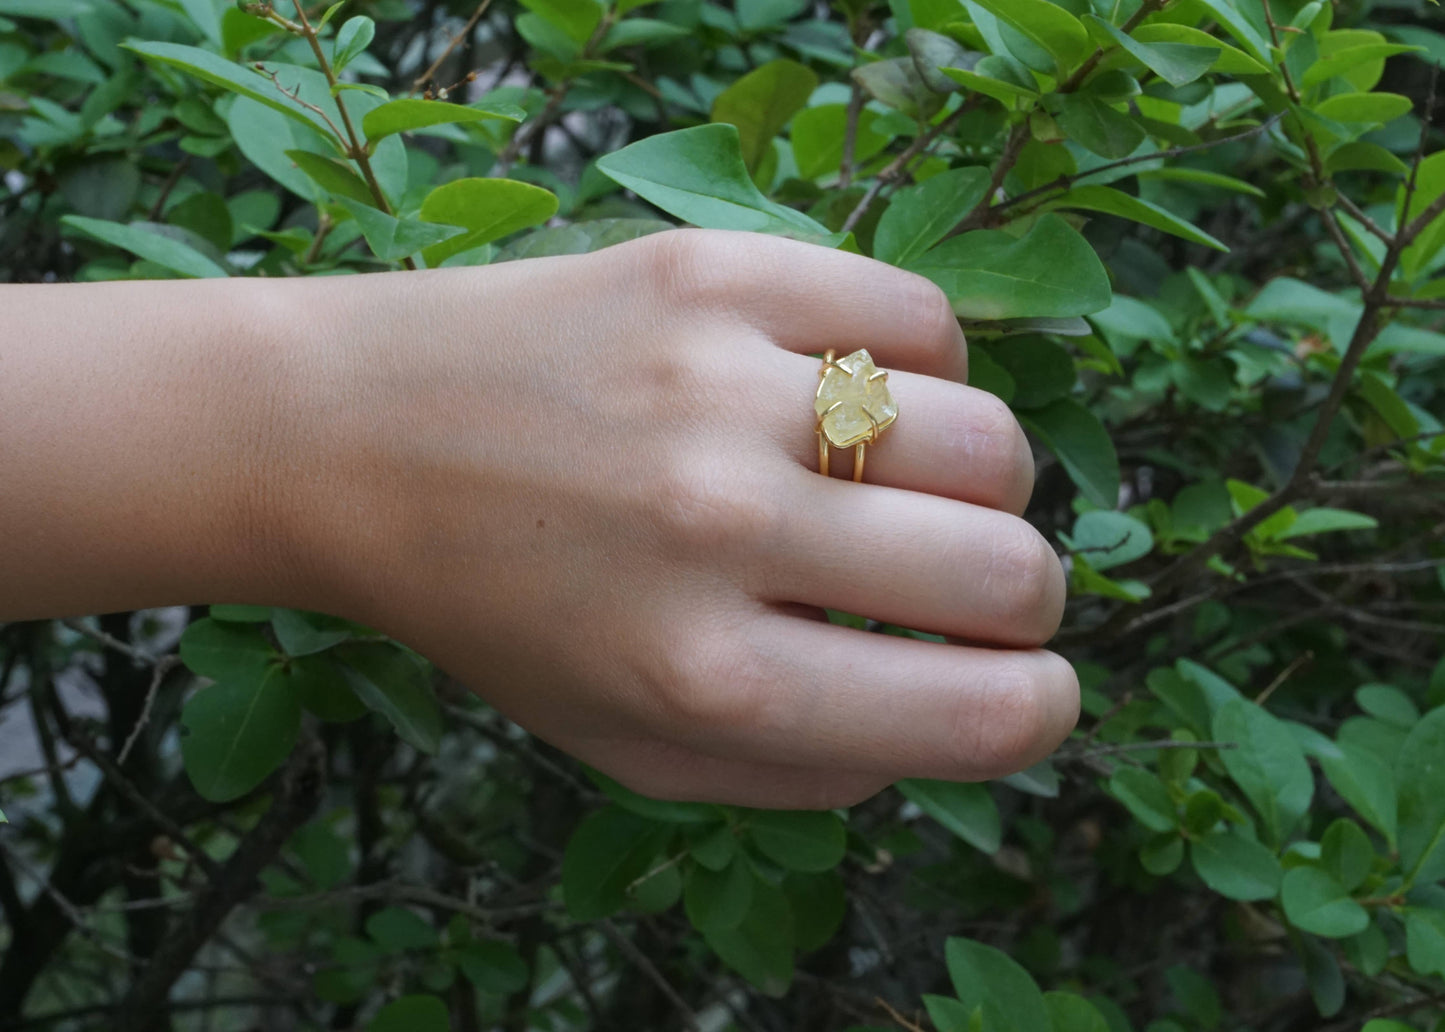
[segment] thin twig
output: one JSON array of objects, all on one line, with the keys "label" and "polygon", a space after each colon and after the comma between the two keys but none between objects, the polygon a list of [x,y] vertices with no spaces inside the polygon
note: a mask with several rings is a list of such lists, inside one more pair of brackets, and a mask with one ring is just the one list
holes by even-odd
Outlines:
[{"label": "thin twig", "polygon": [[472,32],[491,4],[493,0],[482,0],[479,5],[461,30],[451,38],[450,42],[437,59],[423,72],[414,81],[407,95],[412,96],[421,88],[431,82],[441,66],[466,37]]},{"label": "thin twig", "polygon": [[646,955],[609,920],[605,919],[598,922],[597,926],[615,947],[650,980],[678,1011],[682,1018],[685,1026],[691,1032],[702,1032],[698,1020],[688,1003],[667,980]]}]

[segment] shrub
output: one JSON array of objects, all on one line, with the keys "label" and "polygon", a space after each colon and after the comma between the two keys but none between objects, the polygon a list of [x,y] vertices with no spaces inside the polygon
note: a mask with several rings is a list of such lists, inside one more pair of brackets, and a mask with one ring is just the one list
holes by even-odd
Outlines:
[{"label": "shrub", "polygon": [[[1445,594],[1445,361],[1445,158],[1434,152],[1434,11],[1413,0],[843,0],[830,6],[793,0],[524,0],[524,11],[431,0],[353,0],[324,9],[216,0],[0,0],[0,268],[9,280],[321,275],[586,252],[678,223],[786,234],[917,270],[944,288],[969,335],[973,383],[1007,400],[1042,450],[1031,517],[1065,554],[1073,594],[1060,642],[1085,684],[1082,727],[1051,761],[991,785],[908,781],[845,814],[764,812],[644,799],[531,740],[395,642],[326,615],[229,605],[0,628],[0,707],[28,723],[40,760],[0,773],[0,798],[15,823],[0,833],[0,1028],[740,1028],[885,1028],[1035,1032],[1439,1028],[1445,1007],[1445,664],[1439,660]],[[94,679],[101,712],[74,713],[76,678]],[[836,615],[873,633],[916,634]]]}]

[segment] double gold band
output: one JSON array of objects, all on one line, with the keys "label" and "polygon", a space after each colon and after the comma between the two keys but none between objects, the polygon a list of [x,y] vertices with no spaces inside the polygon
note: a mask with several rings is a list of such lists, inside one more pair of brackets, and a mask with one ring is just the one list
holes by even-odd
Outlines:
[{"label": "double gold band", "polygon": [[862,482],[867,446],[876,443],[881,432],[892,424],[898,416],[898,407],[887,385],[888,371],[878,370],[867,350],[859,350],[840,360],[835,360],[835,350],[829,349],[824,356],[815,397],[816,431],[819,450],[819,473],[830,476],[830,447],[855,448],[853,481]]}]

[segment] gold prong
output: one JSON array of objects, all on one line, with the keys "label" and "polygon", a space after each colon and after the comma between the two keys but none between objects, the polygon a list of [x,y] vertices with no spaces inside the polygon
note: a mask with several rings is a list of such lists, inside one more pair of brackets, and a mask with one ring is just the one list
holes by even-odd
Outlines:
[{"label": "gold prong", "polygon": [[825,434],[820,431],[818,434],[819,444],[819,470],[822,475],[826,476],[830,476],[829,461],[829,445]]},{"label": "gold prong", "polygon": [[861,482],[863,477],[866,449],[866,443],[859,443],[855,449],[855,455],[853,477],[854,482]]},{"label": "gold prong", "polygon": [[879,370],[868,377],[867,382],[872,382],[878,380],[886,380],[888,376],[888,370]]}]

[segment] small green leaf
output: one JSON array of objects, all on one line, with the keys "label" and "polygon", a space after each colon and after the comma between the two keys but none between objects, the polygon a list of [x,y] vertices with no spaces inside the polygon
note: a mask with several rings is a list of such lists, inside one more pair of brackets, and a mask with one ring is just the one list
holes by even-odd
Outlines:
[{"label": "small green leaf", "polygon": [[1339,938],[1360,933],[1369,923],[1368,912],[1351,898],[1335,878],[1319,868],[1301,865],[1285,873],[1282,885],[1281,898],[1285,914],[1291,923],[1301,929],[1323,937]]},{"label": "small green leaf", "polygon": [[720,958],[765,994],[774,997],[783,996],[792,980],[794,936],[791,911],[787,898],[780,889],[755,879],[751,904],[741,923],[736,928],[704,930],[704,940]]},{"label": "small green leaf", "polygon": [[436,996],[423,994],[414,994],[401,997],[383,1006],[367,1026],[367,1032],[450,1032],[450,1019],[448,1010],[444,1002]]},{"label": "small green leaf", "polygon": [[1196,873],[1214,891],[1229,898],[1244,901],[1258,901],[1272,899],[1279,891],[1282,871],[1278,860],[1273,852],[1257,842],[1245,837],[1237,828],[1214,832],[1192,842],[1190,846],[1190,857]]},{"label": "small green leaf", "polygon": [[1121,479],[1118,457],[1109,434],[1095,414],[1071,398],[1058,400],[1043,408],[1018,413],[1022,425],[1034,433],[1059,459],[1065,470],[1088,501],[1107,509],[1113,509],[1117,503]]},{"label": "small green leaf", "polygon": [[1286,531],[1279,537],[1284,539],[1313,534],[1351,530],[1374,529],[1378,527],[1378,520],[1364,514],[1344,510],[1328,508],[1315,508],[1302,511]]},{"label": "small green leaf", "polygon": [[1170,832],[1178,828],[1179,820],[1176,806],[1165,785],[1152,772],[1136,767],[1120,767],[1110,779],[1109,790],[1130,812],[1144,826],[1156,832]]},{"label": "small green leaf", "polygon": [[742,158],[740,139],[736,127],[723,122],[649,136],[597,160],[597,169],[647,201],[678,218],[701,227],[760,231],[798,235],[808,238],[828,237],[826,228],[800,212],[765,198],[750,178]]},{"label": "small green leaf", "polygon": [[945,943],[946,965],[957,997],[969,1012],[982,1007],[984,1027],[994,1032],[1051,1032],[1052,1026],[1042,993],[1030,975],[1006,954],[992,947],[963,938],[951,937]]},{"label": "small green leaf", "polygon": [[374,20],[366,16],[357,16],[348,19],[338,31],[333,48],[332,71],[338,74],[353,60],[362,54],[371,43],[375,35],[376,28]]},{"label": "small green leaf", "polygon": [[1096,1007],[1083,997],[1067,992],[1052,991],[1042,994],[1053,1032],[1110,1032],[1110,1025]]},{"label": "small green leaf", "polygon": [[1445,912],[1438,909],[1412,908],[1405,913],[1407,959],[1411,967],[1420,974],[1445,976]]},{"label": "small green leaf", "polygon": [[460,947],[455,952],[456,963],[463,975],[474,985],[485,992],[506,996],[524,989],[530,982],[529,966],[515,948],[505,943],[494,941],[474,941]]},{"label": "small green leaf", "polygon": [[1440,707],[1425,715],[1410,731],[1398,753],[1395,772],[1399,803],[1399,848],[1401,865],[1409,882],[1433,882],[1445,874],[1445,707]]},{"label": "small green leaf", "polygon": [[146,260],[185,277],[198,278],[221,278],[230,275],[227,271],[211,259],[180,240],[151,227],[150,223],[136,223],[128,225],[75,215],[66,215],[61,218],[61,223],[103,242],[130,252]]},{"label": "small green leaf", "polygon": [[368,936],[384,949],[390,952],[420,951],[434,949],[438,940],[437,932],[431,923],[413,911],[400,906],[388,906],[371,914],[366,918],[365,927]]},{"label": "small green leaf", "polygon": [[717,873],[699,864],[692,867],[687,874],[684,893],[685,911],[694,928],[704,932],[710,929],[724,930],[734,928],[742,923],[751,903],[755,879],[748,864],[739,859]]},{"label": "small green leaf", "polygon": [[345,197],[338,197],[339,201],[354,217],[373,253],[384,261],[397,261],[411,256],[426,249],[465,235],[465,228],[451,225],[441,226],[413,220],[401,220],[385,213],[368,204],[360,203]]},{"label": "small green leaf", "polygon": [[1321,840],[1321,863],[1324,870],[1337,881],[1345,892],[1352,892],[1362,884],[1368,876],[1375,858],[1375,852],[1366,833],[1350,818],[1340,818],[1331,823]]},{"label": "small green leaf", "polygon": [[795,945],[800,951],[807,952],[818,949],[827,944],[838,931],[846,914],[847,900],[842,877],[837,870],[818,873],[789,873],[784,879],[782,887],[789,904],[793,919]]},{"label": "small green leaf", "polygon": [[1110,510],[1090,510],[1079,517],[1067,542],[1072,552],[1086,554],[1090,566],[1098,572],[1126,564],[1149,554],[1153,547],[1153,537],[1148,525],[1126,514]]},{"label": "small green leaf", "polygon": [[1104,38],[1112,41],[1172,85],[1178,87],[1195,81],[1213,66],[1220,54],[1217,49],[1184,43],[1145,43],[1131,37],[1107,21],[1092,13],[1085,16],[1093,26],[1102,31]]},{"label": "small green leaf", "polygon": [[180,640],[179,651],[182,661],[193,673],[216,680],[257,682],[279,657],[260,627],[250,624],[227,623],[208,618],[195,621],[187,627]]},{"label": "small green leaf", "polygon": [[373,143],[395,133],[406,132],[442,124],[465,123],[488,120],[520,121],[526,116],[522,108],[512,104],[463,105],[424,99],[402,98],[385,103],[369,112],[363,117],[362,130],[368,141]]},{"label": "small green leaf", "polygon": [[395,645],[378,642],[355,642],[337,646],[331,654],[341,663],[348,685],[368,707],[384,716],[393,726],[403,740],[424,753],[435,754],[439,747],[443,721],[426,668],[414,657]]},{"label": "small green leaf", "polygon": [[1384,124],[1410,111],[1414,103],[1406,96],[1388,93],[1362,92],[1335,95],[1319,102],[1312,110],[1321,117],[1339,122],[1374,124]]},{"label": "small green leaf", "polygon": [[1122,112],[1094,96],[1083,93],[1071,93],[1060,96],[1056,119],[1059,126],[1069,138],[1095,154],[1111,159],[1121,159],[1129,156],[1146,140],[1147,132],[1131,115]]},{"label": "small green leaf", "polygon": [[310,178],[329,193],[339,198],[344,197],[368,207],[374,207],[376,203],[370,190],[362,179],[346,162],[297,149],[290,149],[284,153]]},{"label": "small green leaf", "polygon": [[623,808],[653,821],[684,824],[716,822],[724,818],[724,810],[715,804],[656,800],[632,791],[606,775],[589,767],[585,772],[611,800]]},{"label": "small green leaf", "polygon": [[788,870],[810,872],[831,870],[842,860],[846,847],[846,832],[842,821],[833,813],[826,811],[756,811],[750,815],[748,825],[753,841],[764,855]]},{"label": "small green leaf", "polygon": [[272,625],[278,641],[287,655],[294,657],[307,656],[332,647],[357,635],[357,627],[348,621],[323,614],[281,608],[273,609]]},{"label": "small green leaf", "polygon": [[1320,765],[1332,787],[1362,818],[1384,835],[1391,846],[1395,845],[1398,825],[1397,810],[1397,795],[1392,773],[1376,756],[1358,745],[1339,742],[1340,757],[1320,757]]},{"label": "small green leaf", "polygon": [[1049,209],[1061,208],[1095,211],[1122,217],[1222,252],[1228,252],[1229,248],[1219,240],[1164,208],[1158,205],[1107,186],[1086,186],[1074,187],[1059,199],[1049,202]]},{"label": "small green leaf", "polygon": [[1260,707],[1244,700],[1234,700],[1220,707],[1214,716],[1213,733],[1216,740],[1239,743],[1237,748],[1221,750],[1219,755],[1230,775],[1261,816],[1275,843],[1282,843],[1308,810],[1314,789],[1313,776],[1299,744],[1282,723]]},{"label": "small green leaf", "polygon": [[940,824],[976,849],[991,855],[1000,848],[1002,834],[1001,820],[995,801],[986,787],[978,784],[926,779],[907,779],[898,782],[896,787],[907,798]]},{"label": "small green leaf", "polygon": [[980,166],[946,171],[894,194],[875,231],[873,258],[903,267],[920,256],[952,230],[984,197],[990,178],[988,170]]},{"label": "small green leaf", "polygon": [[908,268],[936,282],[948,295],[957,314],[966,318],[984,320],[1085,315],[1108,307],[1112,296],[1108,276],[1093,247],[1058,215],[1044,215],[1021,239],[997,230],[978,230],[947,239],[908,264]]},{"label": "small green leaf", "polygon": [[518,230],[544,222],[557,212],[559,198],[549,190],[518,180],[492,178],[464,178],[431,190],[422,205],[419,217],[425,222],[464,227],[465,233],[428,248],[423,254],[428,265],[435,267],[451,256],[504,237]]},{"label": "small green leaf", "polygon": [[714,99],[711,116],[712,122],[732,124],[738,129],[742,157],[749,173],[756,171],[764,156],[771,149],[773,139],[796,113],[802,109],[818,84],[817,75],[806,66],[787,59],[778,59],[766,63],[735,80]]},{"label": "small green leaf", "polygon": [[189,779],[203,798],[215,802],[225,802],[246,794],[279,767],[289,755],[299,734],[302,706],[285,670],[278,665],[269,667],[259,680],[222,680],[194,694],[183,708],[181,719],[185,732],[181,740],[182,756]]},{"label": "small green leaf", "polygon": [[1077,67],[1091,48],[1088,33],[1083,24],[1063,7],[1044,0],[975,0],[977,5],[1013,27],[1048,53],[1054,59],[1059,73],[1065,75]]},{"label": "small green leaf", "polygon": [[618,911],[626,904],[628,887],[647,872],[671,833],[671,828],[645,819],[615,806],[606,806],[583,819],[569,840],[564,853],[562,869],[562,891],[568,912],[575,920],[588,921],[600,919]]}]

